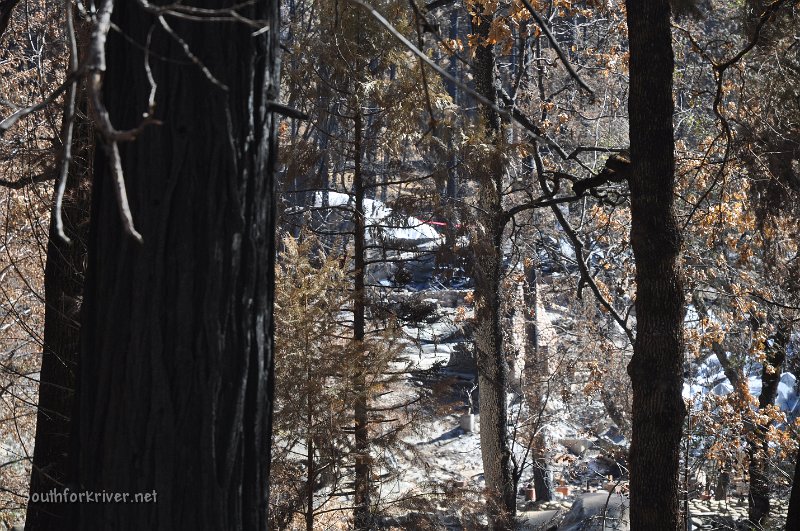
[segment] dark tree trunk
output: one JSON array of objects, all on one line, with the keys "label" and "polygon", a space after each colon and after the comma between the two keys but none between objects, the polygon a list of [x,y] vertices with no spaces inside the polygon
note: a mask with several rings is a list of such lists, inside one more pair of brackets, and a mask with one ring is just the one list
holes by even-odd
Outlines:
[{"label": "dark tree trunk", "polygon": [[717,480],[715,490],[715,500],[722,501],[727,499],[727,494],[730,484],[730,474],[729,470],[730,466],[726,461],[721,466],[721,468]]},{"label": "dark tree trunk", "polygon": [[794,477],[789,503],[786,525],[786,531],[792,531],[800,529],[800,448],[798,448]]},{"label": "dark tree trunk", "polygon": [[[73,490],[157,495],[153,503],[78,503],[71,529],[160,530],[266,530],[270,439],[273,388],[273,327],[275,198],[273,176],[276,146],[275,124],[268,103],[278,97],[278,2],[264,1],[236,9],[244,16],[270,25],[255,38],[251,27],[240,24],[167,19],[200,62],[227,88],[213,85],[193,61],[188,60],[182,46],[135,2],[117,2],[113,20],[120,29],[109,34],[104,97],[115,127],[128,128],[138,125],[150,92],[142,49],[153,27],[150,58],[161,126],[147,128],[134,142],[120,145],[133,218],[145,242],[141,245],[124,235],[107,159],[101,156],[96,160],[88,264],[83,312],[77,402],[73,434],[74,463]],[[204,8],[231,8],[236,1],[208,0],[192,4]]]},{"label": "dark tree trunk", "polygon": [[[47,261],[45,271],[45,310],[44,345],[41,369],[34,454],[29,493],[42,494],[52,490],[63,491],[69,468],[69,440],[80,336],[80,313],[86,264],[86,247],[89,230],[89,214],[91,206],[91,182],[94,144],[92,127],[86,113],[86,94],[82,91],[78,94],[77,109],[73,130],[73,144],[71,150],[71,162],[62,203],[62,216],[64,233],[73,243],[67,244],[56,235],[55,219],[51,219],[47,249]],[[69,509],[75,505],[64,503],[36,503],[31,497],[26,516],[26,531],[46,531],[65,528],[69,520]]]},{"label": "dark tree trunk", "polygon": [[537,270],[534,261],[525,264],[525,282],[523,294],[523,306],[525,310],[525,379],[531,390],[531,398],[530,408],[534,415],[538,415],[539,419],[536,427],[538,431],[534,436],[532,443],[533,477],[533,484],[537,501],[550,501],[554,498],[554,494],[547,454],[547,442],[542,429],[544,409],[546,405],[547,395],[546,387],[549,375],[548,358],[547,353],[538,347],[538,310]]},{"label": "dark tree trunk", "polygon": [[[305,491],[306,503],[304,516],[307,531],[313,531],[315,518],[314,507],[314,496],[317,472],[315,457],[314,424],[314,404],[311,391],[308,387],[306,390],[306,416],[305,420],[306,424],[306,478]],[[310,384],[315,375],[312,370],[312,365],[314,362],[306,355],[306,384]],[[309,335],[306,331],[304,346],[307,352],[312,352]]]},{"label": "dark tree trunk", "polygon": [[[750,478],[748,502],[748,517],[751,523],[756,524],[759,530],[764,527],[764,520],[769,514],[771,509],[768,447],[767,434],[771,423],[756,425],[748,438],[749,473]],[[759,410],[763,410],[774,403],[780,381],[781,371],[785,358],[788,339],[786,331],[790,328],[782,322],[779,325],[779,332],[771,338],[773,344],[766,346],[766,357],[761,375],[762,387],[759,397]]]},{"label": "dark tree trunk", "polygon": [[360,351],[360,361],[354,383],[355,402],[354,407],[355,467],[355,496],[354,521],[356,530],[371,530],[370,470],[368,418],[368,401],[365,372],[368,364],[367,354],[362,347],[366,334],[366,303],[365,282],[366,222],[364,208],[365,190],[362,166],[362,145],[363,125],[360,107],[356,106],[355,111],[354,136],[354,156],[355,166],[353,179],[355,202],[355,209],[353,214],[354,234],[354,287],[353,296],[354,328],[353,338]]},{"label": "dark tree trunk", "polygon": [[492,530],[512,529],[516,504],[515,490],[511,469],[511,450],[508,442],[507,423],[508,414],[507,393],[509,382],[509,370],[502,347],[502,318],[500,308],[500,284],[502,273],[501,232],[495,224],[489,224],[486,236],[473,243],[476,309],[475,345],[477,354],[481,450],[487,493],[487,502]]},{"label": "dark tree trunk", "polygon": [[681,433],[686,412],[681,394],[682,386],[684,292],[679,263],[681,239],[673,211],[674,161],[672,79],[674,62],[671,44],[669,0],[628,0],[626,4],[630,47],[630,84],[629,111],[632,170],[630,180],[632,226],[631,242],[636,262],[636,337],[633,357],[628,367],[633,389],[632,438],[630,458],[631,529],[651,531],[675,530],[680,527],[678,475]]},{"label": "dark tree trunk", "polygon": [[[501,301],[503,213],[502,204],[503,162],[497,146],[501,143],[500,117],[494,110],[485,107],[482,114],[487,142],[495,145],[493,152],[472,163],[483,169],[478,170],[478,233],[473,235],[472,252],[476,307],[475,349],[477,354],[481,450],[487,494],[487,506],[491,527],[495,530],[513,529],[516,506],[515,488],[511,468],[511,451],[507,434],[509,370],[503,351]],[[492,46],[477,46],[474,63],[476,90],[492,102],[496,101],[494,75],[496,59]],[[474,30],[482,39],[488,37],[491,21],[489,16],[480,16]]]},{"label": "dark tree trunk", "polygon": [[[314,531],[314,520],[315,516],[314,509],[314,489],[316,477],[316,472],[314,454],[314,442],[313,438],[309,436],[306,441],[307,448],[306,463],[307,470],[306,487],[306,508],[305,515],[306,531]],[[310,411],[311,409],[309,405],[309,412],[307,418],[309,429],[312,425],[313,417]]]},{"label": "dark tree trunk", "polygon": [[[749,423],[747,427],[747,446],[750,478],[748,503],[749,507],[748,518],[751,522],[760,525],[770,511],[770,483],[768,473],[769,468],[767,438],[769,424],[761,425]],[[779,333],[772,337],[774,343],[767,348],[765,366],[761,376],[762,388],[759,398],[759,409],[763,409],[774,403],[780,381],[781,368],[784,362],[787,339],[785,333]],[[749,395],[747,380],[742,369],[732,363],[721,343],[714,342],[712,347],[726,376],[744,403],[748,402]],[[718,495],[725,495],[728,487],[719,486]],[[788,329],[781,324],[781,330]],[[773,368],[768,370],[769,365]]]},{"label": "dark tree trunk", "polygon": [[[444,201],[447,225],[445,229],[446,246],[448,253],[452,258],[452,250],[456,249],[457,233],[456,227],[460,222],[456,206],[456,200],[458,199],[459,183],[458,159],[454,149],[452,133],[448,133],[447,138],[448,163],[449,167],[447,171],[446,181],[444,189]],[[454,40],[459,38],[459,22],[460,14],[459,10],[455,9],[450,14],[450,38]],[[456,79],[463,82],[463,71],[459,66],[458,58],[454,54],[450,59],[448,72]],[[446,88],[454,103],[458,106],[459,98],[459,89],[458,85],[448,80],[446,84]]]}]

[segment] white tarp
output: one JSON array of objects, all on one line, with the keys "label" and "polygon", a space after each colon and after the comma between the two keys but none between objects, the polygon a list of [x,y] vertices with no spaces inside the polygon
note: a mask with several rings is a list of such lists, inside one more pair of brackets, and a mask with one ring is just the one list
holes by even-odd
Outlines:
[{"label": "white tarp", "polygon": [[[366,226],[368,230],[367,239],[372,240],[382,237],[389,240],[402,240],[414,242],[418,244],[432,243],[441,244],[445,238],[434,227],[413,216],[404,217],[394,215],[393,211],[382,202],[378,200],[364,199],[363,205],[366,218]],[[332,207],[341,207],[354,206],[354,199],[348,194],[337,192],[328,192],[327,206]],[[315,192],[314,207],[319,208],[323,207],[323,192]]]}]

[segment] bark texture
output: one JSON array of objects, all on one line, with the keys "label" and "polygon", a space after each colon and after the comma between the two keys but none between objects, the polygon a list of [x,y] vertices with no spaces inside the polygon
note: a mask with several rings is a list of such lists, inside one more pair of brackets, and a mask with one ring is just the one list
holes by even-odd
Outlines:
[{"label": "bark texture", "polygon": [[16,6],[19,2],[19,0],[0,0],[0,37],[4,33],[8,26],[10,22],[13,11]]},{"label": "bark texture", "polygon": [[353,384],[355,397],[354,408],[355,466],[355,503],[354,514],[355,530],[370,530],[372,521],[371,515],[369,435],[368,422],[368,393],[366,379],[366,372],[368,364],[367,354],[362,347],[366,336],[366,300],[365,283],[366,221],[364,208],[365,190],[362,166],[363,122],[360,107],[355,109],[354,132],[354,172],[353,185],[355,208],[353,213],[354,241],[353,339],[359,351],[360,369],[355,376]]},{"label": "bark texture", "polygon": [[[477,356],[479,395],[480,437],[490,526],[495,530],[513,529],[516,506],[514,483],[511,471],[511,452],[507,434],[509,369],[503,352],[501,300],[503,216],[502,193],[504,170],[502,159],[497,147],[501,140],[500,117],[492,109],[484,108],[482,113],[487,142],[495,144],[491,152],[473,163],[481,174],[477,175],[478,187],[478,232],[472,236],[472,251],[476,306],[475,348]],[[492,102],[496,101],[494,74],[496,61],[493,46],[479,46],[476,50],[474,64],[476,90]],[[479,16],[474,31],[484,39],[488,37],[491,20],[489,16]]]},{"label": "bark texture", "polygon": [[523,290],[523,303],[525,314],[524,334],[525,340],[525,381],[531,389],[530,410],[539,418],[536,423],[537,433],[533,436],[531,458],[533,462],[532,467],[533,485],[536,496],[536,501],[551,501],[554,497],[554,493],[547,451],[547,441],[542,426],[544,422],[544,413],[549,397],[549,370],[548,355],[539,348],[538,335],[538,301],[537,270],[535,262],[531,261],[524,265],[525,280]]},{"label": "bark texture", "polygon": [[[270,26],[255,37],[251,27],[231,22],[199,22],[168,18],[174,31],[224,88],[210,81],[195,62],[188,59],[182,44],[136,2],[117,2],[113,21],[120,29],[109,34],[104,99],[116,128],[137,127],[150,94],[142,50],[153,27],[149,56],[158,104],[156,116],[164,125],[148,128],[133,142],[119,145],[134,222],[145,242],[141,245],[124,235],[107,160],[101,154],[96,160],[77,397],[78,404],[73,436],[74,462],[73,490],[156,494],[154,503],[79,503],[70,529],[161,530],[266,530],[273,375],[274,194],[275,126],[269,102],[278,98],[278,2],[269,0],[236,8],[240,14]],[[192,3],[200,8],[233,8],[236,1],[205,0]]]},{"label": "bark texture", "polygon": [[681,238],[673,211],[674,161],[672,78],[674,66],[670,28],[670,8],[667,0],[628,0],[626,4],[630,49],[630,84],[629,111],[632,171],[629,179],[631,198],[631,242],[636,262],[636,337],[633,357],[628,367],[633,389],[632,436],[630,454],[631,529],[651,531],[675,530],[680,527],[678,474],[681,433],[686,410],[681,396],[682,384],[684,294],[679,263]]},{"label": "bark texture", "polygon": [[[54,489],[61,491],[65,484],[69,469],[69,453],[70,421],[72,414],[80,335],[80,313],[86,267],[86,248],[89,231],[89,216],[91,205],[91,183],[94,146],[94,133],[86,113],[86,94],[81,92],[78,97],[77,113],[74,124],[71,162],[62,203],[62,217],[65,235],[72,241],[71,245],[60,240],[57,235],[53,218],[49,231],[45,277],[45,321],[35,443],[30,486],[30,493],[45,493]],[[75,504],[61,503],[37,503],[30,501],[27,508],[26,531],[47,531],[64,528],[69,522],[69,510]]]}]

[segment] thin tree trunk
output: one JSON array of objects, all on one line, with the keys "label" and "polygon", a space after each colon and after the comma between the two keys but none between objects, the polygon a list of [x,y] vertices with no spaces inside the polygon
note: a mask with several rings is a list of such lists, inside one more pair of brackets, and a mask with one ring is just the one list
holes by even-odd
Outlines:
[{"label": "thin tree trunk", "polygon": [[[312,394],[307,386],[306,393],[306,427],[307,431],[306,438],[306,469],[307,474],[306,479],[306,503],[305,522],[307,531],[313,531],[314,527],[314,489],[317,471],[316,471],[314,455],[314,419],[312,398]],[[311,348],[308,331],[307,330],[305,335],[306,369],[306,385],[310,385],[313,377],[311,366],[313,362],[310,358],[309,353]]]},{"label": "thin tree trunk", "polygon": [[[473,236],[472,246],[476,307],[475,349],[477,354],[481,450],[487,494],[487,508],[492,529],[497,530],[513,529],[516,506],[515,488],[511,468],[511,451],[507,434],[509,370],[503,351],[501,306],[502,250],[503,225],[502,220],[502,187],[504,168],[501,155],[496,151],[480,161],[485,166],[478,178],[478,233]],[[474,63],[476,90],[492,102],[496,101],[494,74],[496,60],[492,46],[477,46]],[[483,116],[486,141],[494,144],[496,150],[501,142],[500,117],[492,109],[484,108]],[[480,16],[474,31],[484,39],[488,37],[492,16]]]},{"label": "thin tree trunk", "polygon": [[[239,14],[269,26],[256,37],[248,25],[168,19],[173,30],[225,89],[211,82],[196,63],[187,59],[183,44],[161,29],[137,2],[117,2],[113,20],[119,30],[109,33],[103,96],[114,125],[121,129],[137,127],[151,91],[141,44],[148,43],[150,69],[156,85],[157,118],[162,121],[120,148],[133,219],[144,240],[142,245],[125,236],[108,161],[101,155],[96,160],[76,400],[78,404],[73,429],[74,488],[82,491],[154,496],[150,503],[79,503],[70,529],[159,530],[265,530],[267,526],[270,439],[273,387],[273,330],[275,197],[273,176],[276,153],[276,123],[269,102],[278,98],[278,2],[259,2],[236,9]],[[233,7],[232,1],[206,0],[197,6],[212,9]]]},{"label": "thin tree trunk", "polygon": [[532,398],[530,407],[534,414],[539,413],[538,432],[534,435],[532,456],[533,464],[533,484],[537,501],[551,501],[554,497],[553,485],[550,477],[547,450],[547,443],[542,426],[547,391],[543,382],[547,382],[549,374],[548,359],[546,354],[539,348],[537,319],[538,307],[537,273],[536,264],[531,261],[525,264],[525,282],[523,292],[523,306],[525,310],[525,371],[527,383],[531,388],[531,394]]},{"label": "thin tree trunk", "polygon": [[[750,479],[748,503],[748,519],[759,526],[770,510],[770,484],[768,475],[767,442],[766,437],[769,425],[756,425],[748,422],[747,447]],[[765,364],[761,377],[762,389],[759,398],[759,409],[763,409],[774,403],[780,381],[781,368],[785,359],[786,338],[784,334],[777,334],[773,339],[775,343],[767,348]],[[735,392],[747,404],[749,395],[747,380],[741,368],[735,367],[720,343],[714,341],[712,348]]]},{"label": "thin tree trunk", "polygon": [[792,531],[800,529],[800,448],[799,446],[796,457],[796,464],[792,488],[789,503],[785,531]]},{"label": "thin tree trunk", "polygon": [[[768,446],[767,435],[771,422],[754,426],[752,432],[748,437],[749,472],[750,480],[748,502],[748,519],[760,529],[764,527],[764,521],[768,516],[771,509]],[[784,323],[779,323],[779,333],[772,337],[772,343],[766,347],[766,354],[761,375],[762,387],[759,397],[759,410],[763,411],[775,401],[786,351],[786,346],[788,339]]]},{"label": "thin tree trunk", "polygon": [[[56,234],[55,219],[51,219],[47,249],[47,261],[45,271],[45,312],[44,345],[41,369],[35,445],[29,493],[43,494],[54,489],[61,492],[64,488],[69,469],[69,438],[78,358],[80,331],[80,313],[86,264],[86,247],[89,230],[89,216],[91,205],[91,182],[94,145],[94,132],[86,114],[87,100],[85,92],[80,89],[76,104],[70,169],[67,179],[62,205],[62,217],[65,235],[71,240],[71,244],[64,243]],[[26,527],[28,531],[48,531],[66,527],[72,505],[65,503],[37,503],[32,499],[27,506]]]},{"label": "thin tree trunk", "polygon": [[715,500],[722,501],[727,499],[727,494],[730,484],[730,466],[727,461],[721,464],[719,473],[715,489]]},{"label": "thin tree trunk", "polygon": [[[315,472],[314,449],[314,444],[313,437],[309,436],[306,441],[307,447],[306,465],[307,467],[306,494],[307,500],[305,517],[306,531],[314,531],[314,487],[316,471]],[[309,406],[309,413],[307,417],[308,426],[310,427],[313,420]]]},{"label": "thin tree trunk", "polygon": [[490,226],[488,233],[494,236],[491,240],[481,240],[473,243],[475,267],[476,327],[474,334],[478,365],[480,431],[481,449],[488,500],[488,508],[492,529],[497,530],[513,529],[513,522],[516,505],[516,500],[511,468],[511,456],[507,430],[507,393],[509,382],[509,370],[502,347],[502,337],[500,303],[500,281],[502,273],[502,255],[500,251],[501,239],[495,227]]},{"label": "thin tree trunk", "polygon": [[366,224],[364,208],[365,191],[362,167],[362,141],[363,127],[361,111],[357,106],[355,110],[354,139],[355,165],[353,181],[355,201],[354,222],[354,290],[353,294],[354,330],[353,337],[357,348],[361,349],[359,366],[354,383],[355,401],[354,408],[355,430],[355,499],[354,518],[356,530],[367,530],[371,528],[370,469],[369,443],[366,378],[367,354],[362,348],[366,331],[365,268]]},{"label": "thin tree trunk", "polygon": [[670,9],[668,0],[628,0],[626,4],[630,47],[630,85],[629,110],[632,171],[630,180],[632,228],[631,242],[636,262],[636,337],[633,357],[628,367],[633,390],[632,439],[630,453],[631,529],[654,531],[665,530],[674,531],[680,527],[678,470],[682,429],[686,410],[681,394],[682,388],[684,294],[679,262],[681,238],[673,211],[674,177],[674,157],[672,79],[674,65],[670,28]]}]

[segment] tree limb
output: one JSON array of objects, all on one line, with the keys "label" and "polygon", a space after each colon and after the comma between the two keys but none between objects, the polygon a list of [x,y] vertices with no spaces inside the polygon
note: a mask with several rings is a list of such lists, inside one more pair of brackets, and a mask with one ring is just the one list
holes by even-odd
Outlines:
[{"label": "tree limb", "polygon": [[49,169],[49,170],[34,176],[24,178],[13,181],[5,179],[0,179],[0,186],[9,189],[21,189],[29,185],[41,183],[53,180],[56,176],[54,167]]},{"label": "tree limb", "polygon": [[630,172],[630,154],[626,151],[622,151],[611,156],[607,160],[603,169],[598,175],[572,183],[572,189],[577,196],[583,196],[586,191],[611,182],[623,182],[627,180]]},{"label": "tree limb", "polygon": [[[53,206],[52,219],[57,237],[69,245],[71,241],[64,232],[62,213],[63,199],[66,187],[72,155],[71,153],[72,147],[77,87],[77,80],[73,79],[69,86],[67,96],[64,102],[64,111],[62,129],[62,144],[64,150],[56,188],[56,198]],[[78,72],[78,51],[75,33],[71,0],[64,0],[64,6],[66,14],[67,34],[70,51],[70,73]]]},{"label": "tree limb", "polygon": [[594,91],[589,86],[580,76],[571,64],[565,53],[560,46],[543,18],[538,13],[531,4],[529,0],[521,0],[523,4],[530,13],[554,49],[570,75],[578,84],[582,88],[590,94],[594,95]]}]

